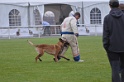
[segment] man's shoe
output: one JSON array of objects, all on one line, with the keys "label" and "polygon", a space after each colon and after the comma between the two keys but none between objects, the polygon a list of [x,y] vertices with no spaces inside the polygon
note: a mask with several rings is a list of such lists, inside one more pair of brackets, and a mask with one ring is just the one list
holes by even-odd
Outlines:
[{"label": "man's shoe", "polygon": [[84,60],[78,60],[80,61],[76,61],[79,62],[84,62]]}]

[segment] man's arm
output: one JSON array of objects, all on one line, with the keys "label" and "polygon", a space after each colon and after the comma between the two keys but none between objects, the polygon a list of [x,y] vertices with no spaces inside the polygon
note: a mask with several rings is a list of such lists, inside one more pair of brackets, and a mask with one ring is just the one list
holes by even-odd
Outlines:
[{"label": "man's arm", "polygon": [[74,19],[71,19],[70,23],[73,31],[76,36],[78,37],[79,35],[77,25],[77,20],[73,18]]},{"label": "man's arm", "polygon": [[107,22],[108,24],[107,19],[107,17],[104,18],[103,31],[103,46],[108,53],[109,43],[109,38],[110,34],[109,29]]}]

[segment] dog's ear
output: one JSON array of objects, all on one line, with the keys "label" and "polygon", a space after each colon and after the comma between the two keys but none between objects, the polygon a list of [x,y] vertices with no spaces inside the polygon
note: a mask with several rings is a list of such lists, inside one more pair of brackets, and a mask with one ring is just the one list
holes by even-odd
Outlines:
[{"label": "dog's ear", "polygon": [[59,41],[64,42],[60,37],[59,40]]}]

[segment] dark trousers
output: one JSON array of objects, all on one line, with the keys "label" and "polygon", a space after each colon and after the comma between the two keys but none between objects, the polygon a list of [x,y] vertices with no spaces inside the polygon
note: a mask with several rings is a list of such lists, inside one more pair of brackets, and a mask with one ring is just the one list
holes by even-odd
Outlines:
[{"label": "dark trousers", "polygon": [[51,33],[50,32],[50,26],[45,26],[44,29],[44,35],[47,35],[48,33],[49,37]]},{"label": "dark trousers", "polygon": [[124,52],[119,53],[115,52],[109,52],[111,51],[107,52],[108,58],[111,66],[112,72],[112,82],[124,82]]}]

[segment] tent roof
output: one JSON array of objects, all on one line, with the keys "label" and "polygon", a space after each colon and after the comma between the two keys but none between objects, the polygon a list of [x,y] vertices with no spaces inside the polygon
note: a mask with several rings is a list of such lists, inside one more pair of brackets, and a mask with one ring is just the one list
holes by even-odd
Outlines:
[{"label": "tent roof", "polygon": [[[107,2],[110,0],[0,0],[0,4],[4,3],[5,4],[12,4],[22,6],[28,6],[29,2],[31,6],[32,5],[37,5],[50,4],[56,4],[54,3],[59,4],[67,4],[79,7],[82,7],[82,3],[85,2]],[[122,1],[124,0],[120,0],[118,1]]]},{"label": "tent roof", "polygon": [[0,0],[0,3],[16,3],[29,2],[45,2],[52,3],[56,3],[69,2],[76,2],[89,1],[110,1],[108,0],[60,0],[62,1],[58,0]]},{"label": "tent roof", "polygon": [[[99,2],[97,1],[102,2],[109,2],[109,0],[0,0],[0,3],[17,3],[30,2],[28,3],[33,2],[38,2],[51,3],[59,3],[72,2]],[[120,1],[124,1],[124,0],[118,0]]]}]

